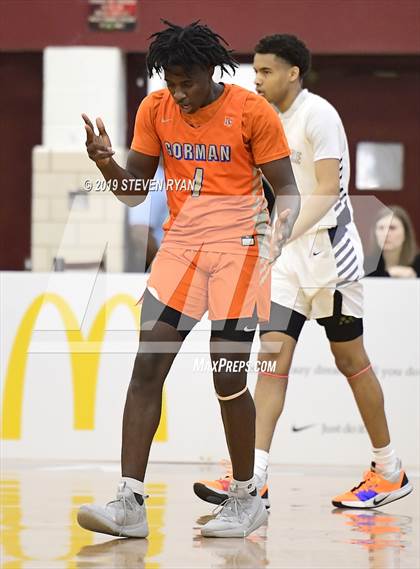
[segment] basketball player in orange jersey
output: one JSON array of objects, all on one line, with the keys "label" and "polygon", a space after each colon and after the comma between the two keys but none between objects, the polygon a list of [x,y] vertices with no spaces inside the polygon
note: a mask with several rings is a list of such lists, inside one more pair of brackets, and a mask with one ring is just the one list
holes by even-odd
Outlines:
[{"label": "basketball player in orange jersey", "polygon": [[102,121],[97,118],[98,136],[88,116],[83,115],[87,136],[87,150],[118,198],[131,206],[144,200],[162,152],[164,164],[169,212],[163,243],[153,263],[142,306],[140,340],[124,410],[122,452],[122,478],[116,498],[105,506],[85,505],[79,509],[78,521],[85,529],[125,537],[147,537],[148,529],[144,499],[144,481],[151,443],[160,421],[163,384],[183,341],[207,310],[212,324],[210,347],[216,396],[220,401],[222,419],[233,468],[230,496],[217,516],[202,527],[202,535],[213,537],[244,537],[264,523],[268,517],[254,482],[255,406],[246,385],[246,368],[257,322],[269,319],[270,295],[270,268],[263,256],[271,229],[261,182],[261,171],[269,181],[276,195],[279,220],[271,244],[271,257],[278,257],[283,243],[289,236],[299,211],[300,199],[289,160],[289,149],[277,114],[265,99],[242,88],[212,81],[214,67],[235,71],[237,64],[216,33],[196,22],[184,28],[164,22],[168,27],[154,35],[147,57],[148,74],[164,72],[167,88],[150,94],[141,103],[136,118],[134,136],[125,169],[113,160],[111,143]]}]

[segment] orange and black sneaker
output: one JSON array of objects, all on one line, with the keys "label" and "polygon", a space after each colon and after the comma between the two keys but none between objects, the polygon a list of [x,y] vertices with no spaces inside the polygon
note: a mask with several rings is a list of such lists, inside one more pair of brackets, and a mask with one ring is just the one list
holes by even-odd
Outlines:
[{"label": "orange and black sneaker", "polygon": [[365,472],[362,482],[351,490],[343,494],[334,497],[332,501],[333,505],[340,508],[376,508],[397,500],[409,494],[413,488],[399,462],[399,470],[391,479],[383,477],[378,471],[374,462],[372,462],[370,471]]},{"label": "orange and black sneaker", "polygon": [[[199,498],[209,503],[219,505],[229,498],[229,487],[233,477],[231,462],[222,460],[222,464],[226,467],[226,475],[222,478],[215,480],[202,480],[195,482],[193,486],[194,492]],[[270,507],[268,492],[268,487],[265,480],[261,480],[258,476],[255,476],[256,487],[259,492],[265,507],[268,511]]]}]

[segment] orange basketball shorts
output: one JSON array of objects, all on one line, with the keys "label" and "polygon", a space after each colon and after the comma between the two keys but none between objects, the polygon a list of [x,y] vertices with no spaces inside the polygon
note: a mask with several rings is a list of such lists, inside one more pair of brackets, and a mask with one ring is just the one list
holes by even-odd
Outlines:
[{"label": "orange basketball shorts", "polygon": [[271,268],[267,260],[246,251],[242,253],[212,252],[164,247],[160,249],[153,263],[147,286],[150,292],[162,303],[188,316],[198,320],[208,311],[210,320],[220,320],[252,317],[256,311],[259,321],[268,321],[270,312]]}]

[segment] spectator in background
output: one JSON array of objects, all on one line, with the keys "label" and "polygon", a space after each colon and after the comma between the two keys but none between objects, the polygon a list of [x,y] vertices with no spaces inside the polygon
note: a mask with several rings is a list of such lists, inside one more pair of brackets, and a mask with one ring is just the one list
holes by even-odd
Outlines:
[{"label": "spectator in background", "polygon": [[420,256],[416,242],[414,229],[408,214],[402,207],[396,206],[391,206],[384,208],[379,214],[375,226],[373,239],[374,243],[373,248],[373,252],[366,265],[372,266],[372,260],[379,259],[375,271],[368,274],[368,276],[383,277],[410,278],[420,277]]},{"label": "spectator in background", "polygon": [[165,186],[165,178],[163,169],[160,164],[154,177],[155,186],[150,185],[150,191],[146,199],[141,205],[141,207],[128,208],[128,250],[126,272],[146,272],[147,271],[157,252],[163,237],[163,232],[162,225],[168,214]]}]

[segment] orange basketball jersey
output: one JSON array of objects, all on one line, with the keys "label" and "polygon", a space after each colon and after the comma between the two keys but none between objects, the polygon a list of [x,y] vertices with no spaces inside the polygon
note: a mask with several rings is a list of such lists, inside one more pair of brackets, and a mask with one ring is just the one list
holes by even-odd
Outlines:
[{"label": "orange basketball jersey", "polygon": [[167,89],[153,93],[144,99],[138,110],[132,149],[150,155],[163,155],[169,216],[164,225],[165,237],[162,246],[179,247],[212,251],[254,250],[258,255],[258,238],[266,234],[269,226],[269,218],[261,182],[261,173],[257,166],[289,155],[290,153],[281,124],[275,111],[264,99],[240,87],[233,85],[225,85],[223,94],[213,103],[190,116],[183,113]]}]

